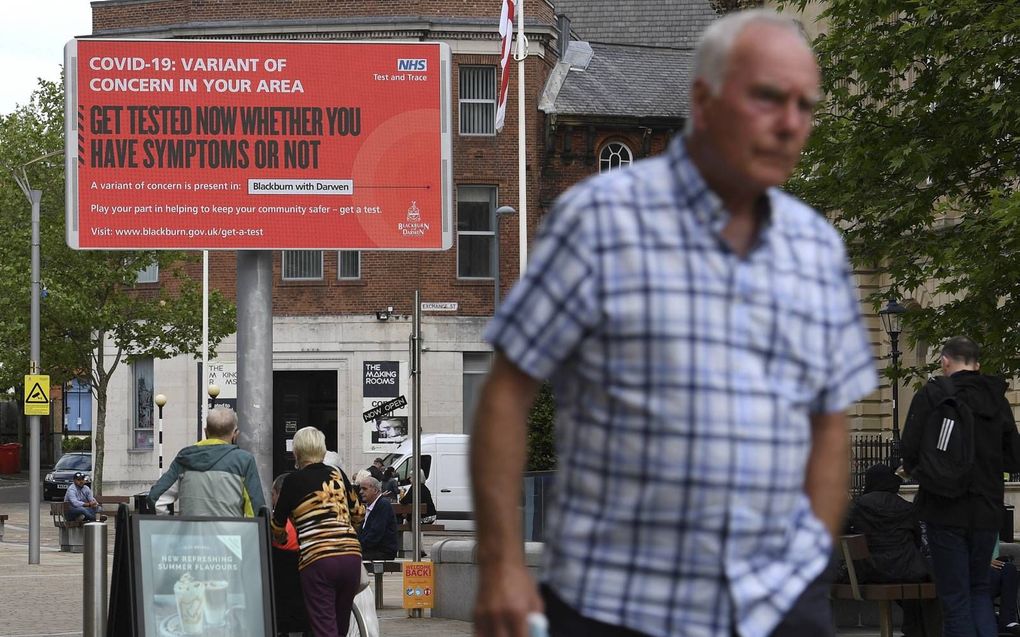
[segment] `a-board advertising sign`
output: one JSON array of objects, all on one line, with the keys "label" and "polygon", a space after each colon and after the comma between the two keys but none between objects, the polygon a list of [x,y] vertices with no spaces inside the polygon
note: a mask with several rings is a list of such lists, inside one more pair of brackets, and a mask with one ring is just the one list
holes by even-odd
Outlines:
[{"label": "a-board advertising sign", "polygon": [[419,562],[403,562],[403,587],[404,591],[402,607],[406,609],[423,608],[434,608],[434,576],[433,563],[429,560]]},{"label": "a-board advertising sign", "polygon": [[360,249],[445,250],[452,244],[450,93],[450,49],[444,43],[151,40],[80,39],[65,45],[66,91],[67,244],[76,249]]},{"label": "a-board advertising sign", "polygon": [[388,404],[394,406],[394,410],[384,413],[374,414],[372,418],[365,419],[363,431],[363,452],[389,453],[407,439],[409,413],[406,398],[401,406],[395,407],[401,403],[397,399],[406,395],[408,374],[407,363],[398,361],[363,361],[363,414]]},{"label": "a-board advertising sign", "polygon": [[243,637],[275,634],[272,615],[265,521],[259,518],[209,518],[136,515],[132,518],[135,609],[139,634],[148,637],[199,635],[219,637]]}]

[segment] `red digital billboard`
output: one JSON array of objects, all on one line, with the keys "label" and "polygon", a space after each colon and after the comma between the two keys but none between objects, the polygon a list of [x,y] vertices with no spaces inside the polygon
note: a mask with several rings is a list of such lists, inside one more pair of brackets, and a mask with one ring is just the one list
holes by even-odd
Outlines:
[{"label": "red digital billboard", "polygon": [[443,43],[150,40],[81,39],[69,42],[65,49],[66,87],[67,243],[79,249],[292,249],[439,250],[452,245],[449,47]]}]

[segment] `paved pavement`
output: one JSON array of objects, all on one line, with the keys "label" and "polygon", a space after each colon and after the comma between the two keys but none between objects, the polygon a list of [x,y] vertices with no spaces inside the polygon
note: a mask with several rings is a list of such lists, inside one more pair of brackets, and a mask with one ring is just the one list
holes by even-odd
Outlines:
[{"label": "paved pavement", "polygon": [[[58,530],[52,525],[49,513],[49,503],[42,503],[40,538],[40,564],[28,565],[28,533],[27,472],[14,475],[0,475],[0,514],[8,515],[5,534],[0,544],[0,637],[72,637],[82,635],[82,603],[83,555],[59,552]],[[431,617],[411,618],[401,606],[401,574],[396,573],[384,575],[384,608],[378,613],[382,637],[453,637],[472,634],[472,625],[467,622]],[[841,637],[879,637],[877,628],[841,628],[837,634]],[[423,542],[426,551],[442,537],[426,535]],[[111,523],[108,544],[111,551],[114,544],[113,528]],[[108,558],[112,568],[112,555]],[[12,502],[12,498],[23,501]]]},{"label": "paved pavement", "polygon": [[[48,502],[42,503],[40,537],[40,564],[29,565],[29,504],[25,502],[6,502],[0,497],[0,514],[8,515],[3,539],[0,543],[0,637],[70,637],[82,635],[83,617],[82,587],[83,577],[83,555],[60,552],[58,530],[51,523]],[[467,622],[431,617],[412,618],[401,606],[401,573],[384,574],[384,608],[378,612],[381,635],[388,637],[429,637],[470,635],[473,627]],[[0,475],[0,494],[13,492],[26,493],[27,473],[17,475]],[[114,545],[114,531],[111,523],[107,544],[111,552]],[[439,538],[426,536],[424,543],[426,550]],[[112,553],[107,560],[112,569]]]}]

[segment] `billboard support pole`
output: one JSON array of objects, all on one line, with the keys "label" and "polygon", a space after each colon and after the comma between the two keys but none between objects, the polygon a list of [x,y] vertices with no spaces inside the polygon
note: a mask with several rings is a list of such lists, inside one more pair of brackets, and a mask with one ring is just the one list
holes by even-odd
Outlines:
[{"label": "billboard support pole", "polygon": [[[203,312],[202,323],[202,363],[199,387],[204,388],[209,385],[209,370],[208,363],[209,341],[209,288],[208,284],[209,268],[209,250],[203,250],[203,270],[202,279],[203,293],[202,308]],[[201,439],[208,413],[208,400],[203,399],[201,405],[201,418],[200,418],[198,439]]]},{"label": "billboard support pole", "polygon": [[272,251],[237,251],[237,408],[240,432],[239,445],[254,455],[266,502],[271,501],[266,487],[272,483],[272,448],[273,407],[272,402],[273,382]]}]

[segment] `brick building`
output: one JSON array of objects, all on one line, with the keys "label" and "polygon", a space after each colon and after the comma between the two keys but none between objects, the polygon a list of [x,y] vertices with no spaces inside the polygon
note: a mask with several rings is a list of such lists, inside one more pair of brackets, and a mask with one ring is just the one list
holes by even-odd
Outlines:
[{"label": "brick building", "polygon": [[[372,40],[443,41],[451,47],[454,224],[457,230],[453,248],[446,252],[294,251],[273,253],[273,423],[274,473],[291,468],[285,444],[289,433],[305,425],[320,426],[346,466],[356,470],[393,446],[375,442],[360,416],[365,404],[363,371],[365,362],[400,363],[401,393],[409,394],[406,372],[414,290],[420,288],[422,301],[456,304],[456,311],[427,313],[423,319],[422,432],[468,432],[476,395],[492,355],[481,333],[494,308],[494,244],[499,237],[499,278],[504,295],[518,275],[518,218],[495,214],[499,205],[518,207],[517,66],[512,62],[510,98],[502,133],[493,129],[499,57],[499,0],[416,0],[363,2],[316,0],[104,0],[93,2],[93,37],[357,41]],[[659,153],[686,121],[688,72],[696,36],[729,4],[706,0],[591,2],[584,0],[526,0],[525,29],[529,42],[525,86],[528,239],[558,195],[582,178]],[[166,458],[198,437],[198,413],[205,386],[192,356],[168,360],[143,360],[118,370],[111,382],[107,419],[105,484],[113,492],[136,492],[156,479],[152,394],[163,393],[170,399],[163,416]],[[236,252],[210,252],[210,286],[235,299]],[[221,343],[214,363],[229,398],[236,352],[234,336]],[[149,271],[139,279],[139,288],[162,285],[158,272]],[[873,408],[858,408],[856,424]]]}]

